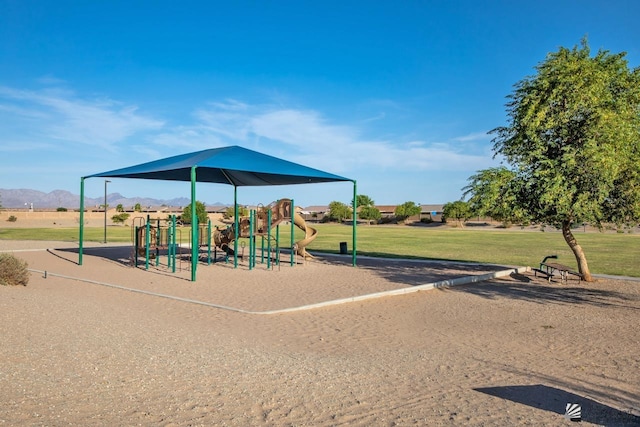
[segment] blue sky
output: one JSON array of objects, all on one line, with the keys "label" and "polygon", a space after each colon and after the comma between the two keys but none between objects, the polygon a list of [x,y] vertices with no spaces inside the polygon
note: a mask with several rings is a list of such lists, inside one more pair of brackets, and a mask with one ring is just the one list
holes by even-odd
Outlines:
[{"label": "blue sky", "polygon": [[[80,177],[182,153],[223,146],[238,145],[357,180],[359,193],[369,195],[377,204],[442,203],[459,199],[470,175],[480,169],[497,165],[488,131],[506,123],[505,99],[516,82],[534,73],[534,67],[559,46],[573,47],[586,35],[593,52],[601,48],[616,52],[627,51],[630,67],[640,66],[640,2],[634,1],[272,1],[60,1],[0,0],[0,189],[30,188],[46,192],[58,189],[79,193]],[[327,204],[335,199],[349,204],[353,194],[351,184],[316,184],[299,186],[239,189],[239,202],[249,204],[267,203],[283,197],[294,198],[297,205]],[[129,197],[139,196],[160,198],[189,197],[189,183],[113,179],[108,190]],[[205,202],[233,202],[232,187],[199,183],[196,198]],[[86,181],[86,196],[100,197],[104,190],[104,180],[92,179]]]}]

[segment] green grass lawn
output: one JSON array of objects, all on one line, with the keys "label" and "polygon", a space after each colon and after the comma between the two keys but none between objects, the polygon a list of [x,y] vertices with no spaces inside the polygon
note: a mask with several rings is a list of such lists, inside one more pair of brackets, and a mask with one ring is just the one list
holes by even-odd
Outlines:
[{"label": "green grass lawn", "polygon": [[[558,231],[495,231],[467,229],[396,226],[363,226],[357,227],[358,245],[358,254],[372,256],[453,260],[523,266],[536,266],[544,256],[557,253],[559,262],[576,267],[575,259]],[[592,273],[632,276],[640,277],[640,235],[634,234],[587,232],[576,230],[575,235],[586,254]],[[352,245],[352,227],[343,225],[331,224],[313,224],[318,230],[318,236],[308,250],[338,253],[340,242],[347,242],[350,250]],[[0,229],[0,239],[33,240],[78,241],[78,228],[53,228],[39,229],[17,228],[13,229]],[[108,242],[131,243],[131,227],[108,227]],[[85,228],[85,241],[103,241],[103,228]],[[288,247],[290,236],[288,226],[280,226],[281,247]],[[189,241],[189,228],[184,228],[181,233],[185,242]],[[303,235],[301,231],[296,229],[295,238],[300,239]]]},{"label": "green grass lawn", "polygon": [[[79,241],[79,230],[77,227],[69,228],[59,227],[61,228],[28,228],[0,229],[0,239],[21,240],[40,240],[63,241]],[[108,227],[107,236],[109,242],[132,242],[132,229],[129,227]],[[102,242],[104,238],[104,228],[98,227],[86,227],[84,230],[84,241]]]}]

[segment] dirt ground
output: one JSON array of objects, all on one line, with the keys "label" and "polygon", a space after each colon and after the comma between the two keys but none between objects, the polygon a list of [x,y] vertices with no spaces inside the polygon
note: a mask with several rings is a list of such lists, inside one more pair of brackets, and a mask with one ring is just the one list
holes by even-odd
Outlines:
[{"label": "dirt ground", "polygon": [[356,269],[337,257],[321,257],[292,267],[286,262],[271,269],[260,263],[251,271],[244,261],[235,269],[231,263],[199,264],[197,282],[190,282],[189,262],[180,263],[175,274],[167,270],[163,256],[158,266],[131,268],[129,247],[96,244],[86,249],[83,265],[79,267],[77,249],[72,243],[0,241],[0,248],[26,260],[33,271],[27,287],[0,287],[0,395],[0,425],[384,425],[570,425],[564,415],[568,403],[580,404],[583,425],[631,426],[640,424],[640,282],[602,279],[596,283],[549,283],[528,273],[516,273],[482,282],[278,314],[265,312],[387,291],[416,288],[423,284],[457,277],[493,274],[507,267],[362,259]]}]

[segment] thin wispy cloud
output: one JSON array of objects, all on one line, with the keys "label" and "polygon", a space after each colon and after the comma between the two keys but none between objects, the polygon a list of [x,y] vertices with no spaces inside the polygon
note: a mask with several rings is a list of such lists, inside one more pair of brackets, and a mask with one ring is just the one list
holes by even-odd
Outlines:
[{"label": "thin wispy cloud", "polygon": [[[483,133],[476,133],[454,138],[448,142],[429,143],[425,141],[415,141],[370,140],[359,137],[362,133],[358,127],[333,123],[317,111],[275,107],[271,106],[254,106],[237,102],[209,103],[209,110],[198,110],[196,116],[202,123],[202,127],[213,133],[219,134],[222,139],[237,143],[255,144],[261,146],[279,147],[279,154],[291,160],[338,172],[356,168],[380,168],[384,170],[410,167],[419,170],[474,170],[488,163],[485,153],[473,154],[456,143],[478,140]],[[234,108],[240,104],[243,108]]]},{"label": "thin wispy cloud", "polygon": [[288,109],[283,109],[262,113],[250,119],[250,128],[253,133],[261,137],[282,142],[294,147],[314,151],[322,151],[336,147],[340,147],[357,141],[357,133],[354,128],[348,126],[334,125],[323,119],[319,113],[312,111],[304,111]]},{"label": "thin wispy cloud", "polygon": [[33,141],[27,141],[27,142],[16,140],[4,140],[2,145],[0,145],[0,152],[8,153],[13,152],[13,153],[33,151],[39,150],[43,150],[49,147],[49,145],[45,143],[40,143]]},{"label": "thin wispy cloud", "polygon": [[[3,145],[0,151],[8,154],[23,151],[50,153],[38,156],[33,167],[47,172],[54,153],[61,159],[77,148],[77,144],[89,145],[109,153],[109,163],[95,157],[95,150],[88,150],[79,174],[95,170],[106,170],[187,152],[231,145],[239,145],[315,168],[358,179],[363,182],[397,181],[398,177],[410,174],[432,180],[442,171],[456,171],[469,174],[493,164],[486,132],[469,133],[439,141],[430,141],[426,137],[409,139],[405,136],[386,133],[378,139],[371,137],[375,120],[344,120],[329,116],[318,110],[279,104],[252,104],[233,99],[218,100],[193,108],[190,119],[169,125],[162,119],[133,105],[108,98],[86,98],[60,87],[38,90],[21,90],[0,86],[0,124],[5,132],[4,140],[16,143]],[[388,120],[382,108],[380,119]]]},{"label": "thin wispy cloud", "polygon": [[3,100],[4,110],[12,114],[14,120],[23,121],[38,118],[37,135],[42,138],[85,144],[111,150],[120,142],[137,133],[160,130],[164,125],[162,121],[139,114],[136,106],[126,105],[110,100],[100,99],[86,100],[75,97],[71,92],[59,89],[31,90],[20,90],[0,86],[0,96]]},{"label": "thin wispy cloud", "polygon": [[464,142],[479,141],[489,141],[493,137],[487,133],[489,132],[475,132],[473,133],[453,138],[454,141]]}]

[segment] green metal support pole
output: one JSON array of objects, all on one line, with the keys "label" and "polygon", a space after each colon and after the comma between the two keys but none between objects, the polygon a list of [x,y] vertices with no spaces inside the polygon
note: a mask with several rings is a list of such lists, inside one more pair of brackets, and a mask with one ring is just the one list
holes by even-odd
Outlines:
[{"label": "green metal support pole", "polygon": [[171,224],[171,215],[170,215],[167,220],[166,238],[167,250],[167,269],[171,269],[171,241],[172,237]]},{"label": "green metal support pole", "polygon": [[268,216],[267,223],[267,269],[271,269],[271,232],[272,212],[269,208],[267,218]]},{"label": "green metal support pole", "polygon": [[238,268],[238,256],[237,258],[238,250],[239,226],[239,218],[237,198],[237,186],[234,185],[234,268]]},{"label": "green metal support pole", "polygon": [[150,247],[150,218],[148,214],[147,216],[147,220],[145,226],[145,270],[149,269],[150,250],[149,245]]},{"label": "green metal support pole", "polygon": [[196,281],[196,274],[198,259],[198,229],[196,205],[196,166],[191,167],[191,228],[191,260],[192,264],[191,273],[191,281]]},{"label": "green metal support pole", "polygon": [[357,185],[355,179],[353,182],[353,212],[352,235],[352,266],[356,267],[357,261],[356,263],[357,243],[357,214],[356,210],[357,206]]},{"label": "green metal support pole", "polygon": [[[290,205],[291,213],[291,227],[290,231],[291,235],[290,242],[291,251],[290,256],[290,266],[294,266],[294,256],[295,256],[294,252],[295,238],[294,234],[295,230],[294,225],[295,207],[293,198],[292,200],[291,198],[291,207]],[[306,237],[306,232],[305,235]]]},{"label": "green metal support pole", "polygon": [[82,266],[83,260],[83,249],[84,227],[84,183],[85,177],[81,178],[80,195],[80,215],[79,222],[80,220],[79,229],[79,253],[78,264]]},{"label": "green metal support pole", "polygon": [[171,240],[172,254],[172,272],[175,273],[176,269],[176,216],[172,214],[172,236]]},{"label": "green metal support pole", "polygon": [[169,216],[167,220],[166,234],[167,256],[167,269],[171,269],[171,234],[172,236],[171,227],[171,216]]},{"label": "green metal support pole", "polygon": [[280,236],[279,229],[279,225],[277,225],[276,228],[276,248],[275,261],[275,265],[280,265],[280,253],[279,234]]}]

